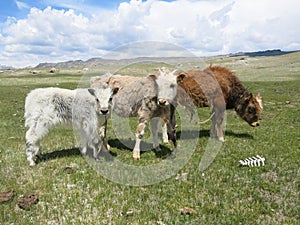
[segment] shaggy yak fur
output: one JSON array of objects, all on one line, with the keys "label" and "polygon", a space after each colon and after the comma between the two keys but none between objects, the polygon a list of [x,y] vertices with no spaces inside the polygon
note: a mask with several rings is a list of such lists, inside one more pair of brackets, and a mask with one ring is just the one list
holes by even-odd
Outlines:
[{"label": "shaggy yak fur", "polygon": [[[197,108],[201,107],[210,106],[212,107],[212,113],[214,113],[212,126],[211,129],[211,135],[216,135],[222,141],[224,140],[222,128],[222,124],[226,108],[226,104],[224,100],[221,88],[220,88],[216,79],[211,71],[189,70],[179,74],[177,77],[178,87],[179,85],[177,100],[179,104],[185,106],[189,109],[193,109],[193,106]],[[184,96],[184,94],[180,92],[185,92],[189,97],[189,99],[185,98],[182,102],[181,96]],[[217,131],[215,130],[217,125]]]},{"label": "shaggy yak fur", "polygon": [[[72,125],[80,131],[81,142],[82,146],[82,153],[86,155],[88,147],[92,148],[96,158],[102,147],[107,148],[107,142],[103,128],[106,124],[110,112],[112,96],[117,90],[113,90],[109,87],[104,88],[88,89],[79,89],[71,90],[59,88],[39,88],[32,91],[27,95],[25,103],[25,125],[28,129],[26,133],[26,149],[27,159],[31,167],[36,164],[34,158],[40,155],[40,141],[56,124],[68,125]],[[98,134],[98,128],[100,127],[99,132]],[[99,134],[101,139],[99,140]]]},{"label": "shaggy yak fur", "polygon": [[[125,75],[114,74],[108,73],[101,76],[92,77],[90,81],[90,87],[92,88],[101,86],[101,84],[105,83],[114,89],[114,87],[118,89],[120,93],[122,93],[122,89],[126,87],[127,86],[131,86],[132,84],[132,87],[140,86],[139,82],[141,82],[146,78],[142,77],[138,77]],[[162,139],[165,144],[169,143],[169,137],[167,133],[168,127],[167,129],[167,124],[170,118],[163,117],[162,124]],[[174,110],[170,112],[173,116],[174,114]],[[173,128],[173,129],[175,133],[175,128]],[[173,118],[175,120],[174,115]],[[132,83],[137,82],[134,84]]]},{"label": "shaggy yak fur", "polygon": [[[253,127],[259,126],[259,117],[263,108],[262,103],[262,99],[260,95],[254,95],[246,89],[232,71],[224,67],[216,66],[210,66],[203,71],[197,70],[190,70],[179,74],[177,78],[179,88],[178,91],[178,96],[177,100],[179,104],[185,106],[189,109],[196,107],[204,107],[211,106],[213,115],[212,119],[211,136],[215,137],[217,136],[220,141],[224,141],[224,138],[222,128],[222,121],[223,123],[225,109],[234,109],[240,117]],[[185,95],[181,92],[186,92],[192,100],[188,101],[181,96]],[[217,133],[216,130],[216,125],[217,127]]]},{"label": "shaggy yak fur", "polygon": [[138,78],[127,76],[113,75],[109,74],[101,76],[93,77],[90,82],[91,87],[97,87],[98,83],[106,82],[110,87],[119,89],[118,93],[114,96],[113,112],[119,116],[124,117],[138,117],[138,125],[136,131],[136,140],[133,152],[133,159],[140,160],[140,142],[143,137],[146,124],[150,121],[154,144],[153,147],[159,151],[158,136],[158,124],[160,119],[166,122],[166,129],[171,140],[174,146],[174,155],[176,152],[176,134],[174,128],[170,125],[176,123],[169,121],[170,118],[174,118],[175,109],[173,104],[177,93],[177,84],[176,77],[173,70],[173,73],[164,68],[160,71],[160,75],[150,75],[147,77]]}]

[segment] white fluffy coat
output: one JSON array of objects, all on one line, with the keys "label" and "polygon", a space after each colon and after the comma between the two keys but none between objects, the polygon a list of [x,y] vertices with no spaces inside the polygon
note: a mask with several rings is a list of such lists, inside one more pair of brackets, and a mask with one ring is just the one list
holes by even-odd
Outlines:
[{"label": "white fluffy coat", "polygon": [[[35,165],[34,157],[40,155],[40,141],[49,131],[54,125],[61,124],[71,125],[79,130],[80,134],[82,149],[82,153],[86,154],[88,146],[92,147],[95,158],[99,150],[98,147],[99,143],[98,130],[98,126],[105,126],[108,115],[110,111],[110,107],[112,92],[111,88],[81,89],[72,90],[57,88],[39,88],[30,92],[26,98],[25,105],[25,126],[29,128],[26,133],[26,152],[30,167]],[[101,141],[103,141],[107,143],[106,139]]]}]

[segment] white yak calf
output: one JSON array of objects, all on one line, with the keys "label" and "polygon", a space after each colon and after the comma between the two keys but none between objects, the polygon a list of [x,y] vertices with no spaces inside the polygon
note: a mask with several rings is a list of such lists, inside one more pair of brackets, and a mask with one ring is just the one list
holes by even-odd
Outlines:
[{"label": "white yak calf", "polygon": [[40,141],[50,130],[54,126],[58,124],[72,125],[79,130],[82,148],[81,150],[82,154],[86,155],[88,147],[92,147],[94,156],[96,158],[103,145],[107,149],[107,141],[104,133],[100,134],[100,142],[99,138],[98,128],[107,126],[106,125],[111,106],[112,96],[114,93],[110,87],[103,88],[78,89],[72,90],[57,88],[41,88],[31,91],[27,96],[25,102],[25,126],[29,128],[26,133],[26,150],[27,158],[30,166],[35,166],[35,156],[40,156]]}]

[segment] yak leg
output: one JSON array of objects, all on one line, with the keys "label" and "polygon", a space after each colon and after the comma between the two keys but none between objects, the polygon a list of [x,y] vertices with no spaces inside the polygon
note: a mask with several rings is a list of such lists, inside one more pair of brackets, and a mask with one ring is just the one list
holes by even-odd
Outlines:
[{"label": "yak leg", "polygon": [[216,122],[217,128],[217,133],[218,139],[219,141],[224,142],[225,140],[224,141],[224,136],[222,126],[223,121],[224,117],[224,115],[222,112],[219,116],[219,117]]},{"label": "yak leg", "polygon": [[162,121],[162,136],[163,142],[164,144],[168,144],[169,142],[168,135],[167,130],[168,132],[167,124],[167,120],[166,122],[163,118],[161,121]]},{"label": "yak leg", "polygon": [[81,151],[82,155],[87,155],[88,147],[88,137],[87,133],[88,131],[87,124],[88,123],[84,122],[81,124],[80,133],[81,147]]},{"label": "yak leg", "polygon": [[171,105],[170,108],[170,120],[167,124],[168,134],[169,139],[172,141],[174,148],[172,153],[175,157],[177,150],[176,133],[176,128],[175,130],[176,125],[175,108],[175,106]]},{"label": "yak leg", "polygon": [[225,108],[221,107],[216,107],[214,106],[212,111],[214,114],[212,121],[212,124],[210,133],[211,137],[215,137],[218,138],[219,141],[223,142],[225,141],[224,138],[223,132],[222,125],[224,118]]},{"label": "yak leg", "polygon": [[26,151],[27,159],[29,163],[30,166],[35,166],[36,164],[33,157],[38,156],[39,158],[40,154],[40,140],[48,133],[52,126],[52,124],[45,121],[41,119],[37,119],[37,122],[34,124],[32,124],[26,133]]},{"label": "yak leg", "polygon": [[[169,111],[163,116],[161,120],[162,124],[162,136],[164,145],[169,143],[169,138],[170,140],[172,136],[176,143],[176,132],[175,134],[176,122],[175,111],[176,107],[172,104],[173,105],[170,105]],[[174,141],[172,141],[173,143],[174,145]],[[172,134],[169,133],[171,132]],[[171,127],[168,127],[169,126]]]},{"label": "yak leg", "polygon": [[153,138],[153,148],[158,151],[160,151],[161,150],[159,146],[158,139],[158,127],[160,118],[156,117],[154,118],[152,118],[150,122],[151,126],[151,130]]},{"label": "yak leg", "polygon": [[210,112],[214,114],[212,118],[212,120],[210,132],[210,136],[211,138],[215,138],[217,137],[216,130],[216,119],[217,115],[213,109],[212,112]]},{"label": "yak leg", "polygon": [[133,151],[133,157],[135,160],[139,160],[140,158],[140,147],[141,139],[143,138],[145,127],[146,129],[146,121],[142,122],[139,122],[138,126],[137,127],[136,136],[136,140],[135,145]]},{"label": "yak leg", "polygon": [[99,139],[97,129],[92,129],[88,121],[84,121],[83,123],[82,121],[82,126],[80,131],[81,137],[82,148],[81,152],[83,155],[87,155],[89,144],[93,151],[93,157],[96,159],[98,155],[100,149],[99,148]]},{"label": "yak leg", "polygon": [[176,131],[172,125],[173,124],[168,123],[167,126],[169,139],[172,141],[174,147],[173,152],[176,153],[177,149],[176,135]]},{"label": "yak leg", "polygon": [[99,149],[100,144],[99,143],[98,137],[95,137],[92,141],[93,156],[96,160],[101,149],[101,146]]},{"label": "yak leg", "polygon": [[106,134],[107,122],[107,120],[105,120],[105,123],[101,126],[99,128],[99,132],[100,140],[102,141],[103,145],[106,150],[110,150],[110,146],[109,146]]},{"label": "yak leg", "polygon": [[91,147],[93,151],[93,157],[95,157],[96,158],[99,151],[99,139],[97,129],[95,125],[95,127],[90,125],[89,121],[85,120],[84,119],[81,123],[80,131],[81,145],[82,146],[81,151],[82,155],[87,155],[88,148]]},{"label": "yak leg", "polygon": [[35,166],[36,164],[34,160],[34,158],[35,156],[40,154],[40,143],[39,145],[40,138],[35,133],[34,129],[30,128],[26,133],[26,151],[27,159],[29,163],[30,166]]}]

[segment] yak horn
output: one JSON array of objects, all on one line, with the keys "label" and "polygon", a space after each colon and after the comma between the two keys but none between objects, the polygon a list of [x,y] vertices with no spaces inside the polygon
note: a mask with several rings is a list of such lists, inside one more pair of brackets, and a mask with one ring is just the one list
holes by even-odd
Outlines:
[{"label": "yak horn", "polygon": [[175,69],[170,73],[174,74],[177,70],[178,69]]}]

